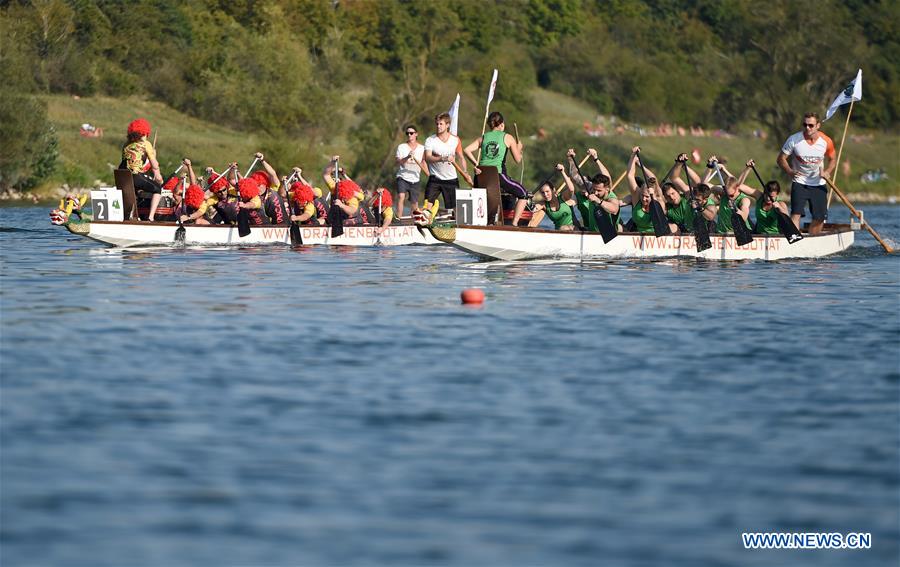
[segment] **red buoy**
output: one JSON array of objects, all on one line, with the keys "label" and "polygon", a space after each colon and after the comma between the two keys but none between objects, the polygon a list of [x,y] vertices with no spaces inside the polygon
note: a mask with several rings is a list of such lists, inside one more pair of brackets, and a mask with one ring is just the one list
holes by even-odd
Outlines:
[{"label": "red buoy", "polygon": [[485,294],[481,289],[473,288],[469,288],[461,291],[461,300],[463,304],[468,304],[479,305],[483,303],[485,298]]}]

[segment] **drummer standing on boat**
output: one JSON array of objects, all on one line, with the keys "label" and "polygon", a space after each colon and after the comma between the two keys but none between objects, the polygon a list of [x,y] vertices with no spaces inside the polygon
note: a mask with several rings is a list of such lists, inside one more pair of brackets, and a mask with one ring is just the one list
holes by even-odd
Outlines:
[{"label": "drummer standing on boat", "polygon": [[[798,229],[808,201],[812,218],[809,229],[809,234],[816,234],[822,231],[827,211],[827,202],[826,179],[830,179],[836,166],[834,144],[830,138],[819,131],[820,121],[817,113],[806,113],[803,122],[803,130],[792,135],[787,139],[778,156],[777,163],[792,179],[791,194],[791,219]],[[791,157],[790,163],[787,156]]]}]

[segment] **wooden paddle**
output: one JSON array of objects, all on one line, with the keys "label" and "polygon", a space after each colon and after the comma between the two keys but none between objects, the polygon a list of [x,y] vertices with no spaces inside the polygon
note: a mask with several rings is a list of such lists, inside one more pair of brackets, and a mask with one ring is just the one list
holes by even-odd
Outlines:
[{"label": "wooden paddle", "polygon": [[460,166],[456,163],[455,156],[452,162],[453,166],[457,171],[470,186],[474,188],[475,186],[472,178],[466,171],[462,170]]},{"label": "wooden paddle", "polygon": [[[604,243],[607,243],[616,237],[618,234],[617,230],[609,216],[600,204],[595,204],[594,211],[594,218]],[[573,156],[569,156],[573,164],[575,164],[577,173],[581,184],[586,185],[585,177],[581,174],[580,167]],[[575,215],[573,211],[573,220]]]},{"label": "wooden paddle", "polygon": [[827,184],[848,208],[852,214],[858,218],[860,222],[867,230],[882,246],[888,254],[893,253],[896,251],[885,242],[871,226],[865,220],[861,212],[855,208],[843,192],[829,179],[823,177]]},{"label": "wooden paddle", "polygon": [[[777,218],[780,231],[787,238],[789,245],[803,239],[801,231],[797,228],[788,216],[778,209],[773,207]],[[762,188],[762,193],[761,198],[766,199],[766,185],[753,164],[751,167]]]},{"label": "wooden paddle", "polygon": [[729,199],[727,195],[726,183],[720,169],[717,161],[712,161],[713,166],[721,184],[722,188],[722,199],[728,199],[729,206],[732,210],[731,218],[732,228],[737,245],[742,246],[753,242],[753,234],[747,226],[745,220],[737,211],[737,207],[733,199]]},{"label": "wooden paddle", "polygon": [[[691,198],[691,202],[694,213],[694,233],[697,252],[702,252],[712,247],[710,236],[709,237],[708,223],[706,219],[703,215],[705,208],[705,203],[699,205],[691,179],[690,174],[687,170],[687,165],[685,162],[684,167]],[[697,206],[693,206],[696,202]]]},{"label": "wooden paddle", "polygon": [[[555,190],[554,193],[558,196],[566,185],[564,180]],[[586,155],[577,165],[576,169],[580,168],[580,166],[584,165],[590,156]],[[574,163],[574,158],[573,161]]]},{"label": "wooden paddle", "polygon": [[[654,235],[657,237],[670,235],[671,232],[666,215],[658,201],[653,197],[651,197],[650,208],[650,215],[654,230]],[[640,156],[640,152],[637,152],[636,155],[643,174],[645,189],[652,190],[647,173]],[[632,209],[633,211],[642,206],[640,202],[636,203],[632,203]],[[670,171],[666,178],[672,172]]]}]

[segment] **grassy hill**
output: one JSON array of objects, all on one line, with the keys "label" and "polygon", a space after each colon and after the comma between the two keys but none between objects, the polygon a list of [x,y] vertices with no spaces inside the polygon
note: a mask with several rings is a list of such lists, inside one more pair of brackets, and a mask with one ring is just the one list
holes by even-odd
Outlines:
[{"label": "grassy hill", "polygon": [[[272,140],[193,118],[159,103],[134,98],[118,99],[104,97],[78,98],[61,95],[46,96],[50,118],[57,130],[60,147],[60,163],[54,179],[41,190],[47,195],[63,183],[73,187],[91,187],[97,180],[110,184],[114,167],[118,164],[125,125],[137,115],[151,120],[158,137],[159,158],[163,173],[174,171],[183,155],[191,157],[198,172],[208,165],[220,169],[227,161],[236,160],[246,165],[254,152],[260,150],[277,157],[286,146],[291,148],[291,155],[304,155],[302,166],[309,171],[318,171],[332,153],[340,153],[352,163],[353,152],[344,136],[334,137],[328,145],[308,146],[301,140]],[[663,170],[676,153],[696,148],[705,156],[715,153],[726,157],[735,165],[749,157],[756,159],[762,171],[775,175],[774,162],[778,148],[748,134],[731,138],[680,136],[666,137],[642,136],[632,130],[620,135],[590,137],[584,133],[584,123],[595,124],[598,116],[588,104],[561,94],[536,88],[532,96],[537,110],[537,122],[549,134],[542,140],[533,135],[526,142],[526,185],[534,184],[552,170],[553,164],[562,158],[565,145],[581,150],[589,146],[596,147],[613,172],[621,171],[633,145],[641,145],[649,163]],[[863,192],[885,196],[900,196],[900,135],[854,131],[851,123],[851,134],[866,134],[865,141],[847,141],[841,161],[849,160],[852,166],[850,180],[840,173],[838,185],[851,192]],[[858,178],[866,169],[886,169],[889,180],[868,184],[861,183]],[[101,139],[82,138],[79,134],[80,125],[87,122],[105,129],[105,137]],[[839,115],[822,129],[838,143],[843,124]],[[352,104],[348,103],[345,124],[353,121]],[[277,163],[275,167],[285,171],[295,163]],[[511,164],[510,172],[519,175],[519,166]],[[352,97],[356,101],[364,93],[354,93]]]}]

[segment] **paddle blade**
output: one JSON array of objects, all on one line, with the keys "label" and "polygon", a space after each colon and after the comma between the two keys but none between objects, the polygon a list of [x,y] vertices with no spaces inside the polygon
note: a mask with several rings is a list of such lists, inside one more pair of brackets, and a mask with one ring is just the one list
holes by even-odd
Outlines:
[{"label": "paddle blade", "polygon": [[186,230],[184,225],[179,225],[176,231],[174,239],[175,243],[180,245],[184,245],[186,236]]},{"label": "paddle blade", "polygon": [[750,243],[754,240],[751,231],[746,225],[744,220],[735,210],[732,214],[732,227],[734,232],[737,245],[742,246]]},{"label": "paddle blade", "polygon": [[240,237],[245,237],[251,233],[249,217],[249,213],[247,209],[241,208],[238,214],[238,233]]},{"label": "paddle blade", "polygon": [[331,223],[331,237],[334,238],[341,236],[343,233],[343,221],[346,215],[342,209],[336,204],[332,204],[328,214],[328,218]]},{"label": "paddle blade", "polygon": [[290,230],[290,237],[292,246],[298,246],[303,244],[302,236],[300,228],[296,223],[291,223]]},{"label": "paddle blade", "polygon": [[595,220],[604,243],[607,243],[619,235],[616,228],[609,216],[599,205],[594,211]]},{"label": "paddle blade", "polygon": [[709,226],[707,221],[702,214],[702,210],[695,210],[694,227],[694,232],[697,252],[702,252],[712,247],[709,231]]},{"label": "paddle blade", "polygon": [[801,233],[788,216],[778,210],[777,214],[777,218],[780,231],[787,238],[789,245],[804,239]]},{"label": "paddle blade", "polygon": [[656,237],[671,235],[671,230],[666,215],[659,202],[652,200],[650,204],[650,213],[655,235]]}]

